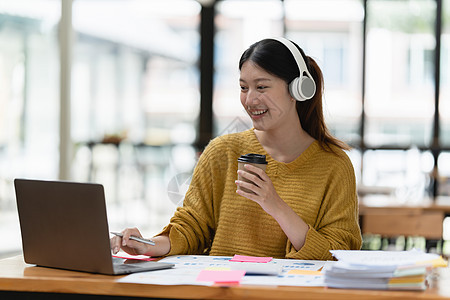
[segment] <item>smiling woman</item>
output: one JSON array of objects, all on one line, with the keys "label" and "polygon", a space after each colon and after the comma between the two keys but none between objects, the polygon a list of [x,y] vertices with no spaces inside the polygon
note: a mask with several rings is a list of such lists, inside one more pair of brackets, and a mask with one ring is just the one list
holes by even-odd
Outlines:
[{"label": "smiling woman", "polygon": [[[298,46],[285,39],[266,39],[252,45],[243,54],[239,62],[241,94],[241,103],[251,118],[254,125],[253,129],[221,136],[212,140],[201,155],[197,164],[182,207],[178,208],[168,225],[154,239],[156,246],[144,245],[131,240],[130,236],[142,236],[137,228],[131,228],[123,230],[123,238],[115,237],[111,238],[111,247],[115,253],[121,248],[131,254],[143,254],[153,256],[183,254],[204,254],[229,256],[236,254],[285,258],[331,260],[331,249],[360,249],[361,237],[358,221],[355,175],[351,162],[343,150],[346,145],[329,134],[323,121],[322,104],[322,79],[320,70],[310,57],[305,56]],[[267,157],[267,168],[258,168],[249,163],[238,169],[237,158],[246,153],[256,153]],[[312,81],[318,90],[305,97]],[[296,60],[301,59],[306,70]],[[271,236],[271,243],[267,243],[267,236]],[[292,49],[285,44],[292,45]]]},{"label": "smiling woman", "polygon": [[[322,147],[334,145],[343,149],[349,148],[346,144],[331,136],[325,123],[322,108],[323,81],[322,72],[315,61],[311,57],[307,57],[301,48],[285,39],[267,39],[253,45],[243,54],[239,65],[241,72],[241,83],[249,80],[252,84],[241,85],[241,103],[248,112],[254,110],[260,99],[264,99],[263,104],[270,106],[274,116],[283,121],[281,125],[286,126],[277,134],[291,132],[291,126],[300,126],[300,132],[304,131],[318,141]],[[262,79],[270,84],[261,85]],[[255,93],[249,94],[249,86]],[[281,42],[286,47],[278,47]],[[251,118],[255,120],[254,116],[250,113]],[[278,59],[268,59],[274,56]],[[278,99],[275,102],[271,97]],[[253,126],[257,126],[254,121]]]}]

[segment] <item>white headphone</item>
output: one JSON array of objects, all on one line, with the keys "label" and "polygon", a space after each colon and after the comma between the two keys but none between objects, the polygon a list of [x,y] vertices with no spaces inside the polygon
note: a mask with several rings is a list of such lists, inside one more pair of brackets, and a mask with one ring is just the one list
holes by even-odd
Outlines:
[{"label": "white headphone", "polygon": [[279,41],[289,49],[293,56],[298,66],[300,72],[300,76],[292,80],[289,86],[289,91],[292,97],[298,101],[304,101],[312,98],[316,91],[316,85],[313,79],[299,50],[292,42],[287,39],[283,38],[273,38],[273,40]]}]

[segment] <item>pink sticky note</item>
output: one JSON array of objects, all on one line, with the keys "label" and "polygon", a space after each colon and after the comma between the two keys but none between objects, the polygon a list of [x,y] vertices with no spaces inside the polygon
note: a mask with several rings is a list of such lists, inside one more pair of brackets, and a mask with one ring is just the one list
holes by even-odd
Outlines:
[{"label": "pink sticky note", "polygon": [[158,258],[153,258],[148,256],[140,255],[132,255],[125,254],[121,255],[112,255],[112,257],[120,258],[125,259],[140,260],[147,261],[151,261],[158,260]]},{"label": "pink sticky note", "polygon": [[218,271],[212,270],[202,270],[199,274],[196,280],[199,281],[218,282],[216,283],[227,282],[240,282],[245,274],[245,270],[222,270]]},{"label": "pink sticky note", "polygon": [[240,262],[247,262],[262,263],[266,263],[271,261],[272,259],[272,257],[258,257],[250,256],[234,255],[234,257],[229,261]]}]

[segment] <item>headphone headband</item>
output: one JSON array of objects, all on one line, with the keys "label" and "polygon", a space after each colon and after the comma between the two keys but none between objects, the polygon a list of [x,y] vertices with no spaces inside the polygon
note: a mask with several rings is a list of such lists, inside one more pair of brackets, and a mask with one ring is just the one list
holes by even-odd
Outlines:
[{"label": "headphone headband", "polygon": [[289,40],[281,37],[271,38],[283,44],[291,53],[293,57],[297,64],[300,73],[299,77],[295,78],[289,85],[289,90],[291,94],[296,100],[300,101],[304,101],[310,99],[314,96],[316,89],[316,85],[313,78],[310,73],[307,67],[304,59],[298,48]]}]

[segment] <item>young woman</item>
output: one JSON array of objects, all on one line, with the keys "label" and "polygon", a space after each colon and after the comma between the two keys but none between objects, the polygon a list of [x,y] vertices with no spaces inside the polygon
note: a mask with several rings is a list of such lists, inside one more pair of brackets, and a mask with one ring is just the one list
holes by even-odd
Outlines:
[{"label": "young woman", "polygon": [[[313,59],[305,55],[297,45],[287,39],[279,38],[262,40],[250,46],[243,54],[239,62],[241,95],[239,99],[252,120],[254,129],[218,137],[210,142],[199,159],[182,207],[178,208],[168,225],[154,239],[155,247],[128,239],[132,235],[141,237],[139,230],[133,227],[123,230],[123,238],[115,237],[111,238],[111,246],[114,254],[121,248],[128,253],[155,256],[182,254],[203,254],[231,256],[235,254],[284,258],[327,260],[332,259],[329,249],[360,249],[362,241],[358,221],[358,205],[354,172],[351,162],[344,151],[349,147],[330,135],[325,125],[322,109],[323,79],[321,70]],[[268,163],[266,171],[250,165],[238,171],[237,159],[248,152],[266,155]],[[251,182],[237,180],[237,173]],[[242,187],[252,192],[245,192],[236,187]]]}]

